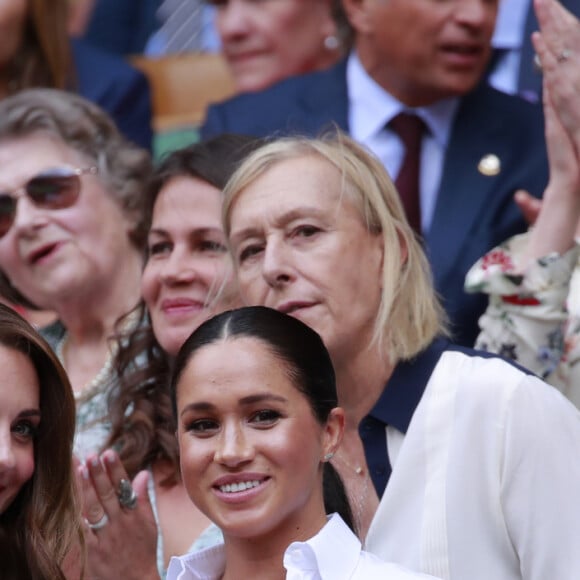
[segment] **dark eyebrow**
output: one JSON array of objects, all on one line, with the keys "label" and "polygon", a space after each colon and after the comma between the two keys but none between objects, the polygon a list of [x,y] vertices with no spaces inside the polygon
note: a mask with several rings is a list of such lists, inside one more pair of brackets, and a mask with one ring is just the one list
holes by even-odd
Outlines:
[{"label": "dark eyebrow", "polygon": [[[242,406],[249,406],[254,404],[272,401],[287,403],[287,399],[281,396],[268,393],[257,393],[259,394],[250,395],[239,400],[239,404]],[[185,406],[180,415],[183,416],[187,411],[206,412],[215,411],[217,407],[213,404],[208,402],[194,402],[196,403],[191,403]]]},{"label": "dark eyebrow", "polygon": [[39,409],[25,409],[19,413],[18,418],[41,417],[41,413]]},{"label": "dark eyebrow", "polygon": [[240,399],[240,405],[249,405],[262,402],[273,401],[286,403],[287,399],[281,396],[268,393],[257,394],[248,396]]},{"label": "dark eyebrow", "polygon": [[168,235],[167,231],[161,228],[150,228],[148,235],[151,236],[152,234],[160,236],[166,236]]},{"label": "dark eyebrow", "polygon": [[[223,231],[218,227],[203,227],[201,228],[196,228],[190,233],[194,236],[199,236],[206,235],[214,233],[219,233],[223,234]],[[168,231],[162,228],[151,228],[148,234],[149,236],[154,235],[165,237],[171,237]]]}]

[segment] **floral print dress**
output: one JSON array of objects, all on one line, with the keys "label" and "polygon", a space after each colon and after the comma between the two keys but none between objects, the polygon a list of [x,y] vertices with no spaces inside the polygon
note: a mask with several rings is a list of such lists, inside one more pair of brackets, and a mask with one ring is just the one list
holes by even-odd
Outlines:
[{"label": "floral print dress", "polygon": [[511,238],[485,255],[471,268],[466,277],[465,288],[467,292],[483,292],[489,294],[489,306],[479,322],[481,331],[476,342],[476,348],[496,353],[511,359],[526,367],[557,388],[580,409],[580,257],[578,244],[564,255],[552,254],[541,258],[529,266],[522,275],[518,266],[524,255],[529,233]]}]

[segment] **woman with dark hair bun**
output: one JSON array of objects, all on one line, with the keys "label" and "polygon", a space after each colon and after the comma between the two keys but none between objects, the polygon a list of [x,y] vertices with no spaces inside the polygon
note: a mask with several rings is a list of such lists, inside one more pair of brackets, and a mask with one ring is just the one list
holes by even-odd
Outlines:
[{"label": "woman with dark hair bun", "polygon": [[3,580],[64,580],[63,561],[72,545],[82,542],[80,526],[75,498],[72,465],[72,448],[75,425],[75,404],[72,391],[65,372],[49,346],[27,322],[11,309],[0,304],[0,364],[3,370],[0,393],[0,574]]},{"label": "woman with dark hair bun", "polygon": [[[300,321],[266,307],[248,307],[220,314],[201,325],[184,344],[176,359],[171,381],[172,398],[177,418],[182,477],[190,498],[223,531],[224,543],[171,561],[167,580],[222,579],[245,578],[347,580],[399,579],[428,578],[386,563],[361,550],[361,543],[345,522],[352,526],[352,516],[340,479],[329,462],[341,442],[344,425],[344,411],[338,407],[334,372],[330,357],[318,334]],[[325,506],[322,478],[332,473],[333,480],[327,491],[333,491],[332,507]],[[327,516],[334,509],[341,513]]]}]

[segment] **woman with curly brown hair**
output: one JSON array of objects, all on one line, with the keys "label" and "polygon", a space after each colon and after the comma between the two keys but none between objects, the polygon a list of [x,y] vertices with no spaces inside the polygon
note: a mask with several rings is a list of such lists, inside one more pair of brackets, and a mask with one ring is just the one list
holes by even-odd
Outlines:
[{"label": "woman with curly brown hair", "polygon": [[[145,202],[148,227],[148,253],[142,280],[143,302],[133,314],[139,322],[133,331],[119,337],[120,347],[115,362],[120,385],[109,405],[112,429],[107,445],[115,449],[88,458],[81,482],[84,491],[86,518],[93,522],[107,521],[105,525],[88,534],[89,568],[98,577],[146,578],[163,576],[170,557],[185,552],[208,526],[210,521],[190,502],[180,477],[178,451],[168,385],[171,361],[191,332],[215,313],[236,304],[238,294],[232,284],[232,271],[221,223],[221,190],[245,154],[256,146],[254,139],[232,135],[224,135],[205,143],[197,144],[170,154],[157,169]],[[116,496],[124,479],[128,483],[132,479],[136,500],[134,509],[120,509]],[[214,527],[196,547],[215,542],[220,536]],[[124,547],[125,559],[111,558],[121,543]]]},{"label": "woman with curly brown hair", "polygon": [[65,373],[49,346],[26,321],[8,307],[0,305],[0,361],[3,371],[3,378],[0,384],[0,549],[1,575],[4,580],[56,580],[65,578],[62,568],[64,558],[71,546],[81,541],[80,524],[76,507],[72,466],[72,446],[75,424],[75,404],[71,388]]}]

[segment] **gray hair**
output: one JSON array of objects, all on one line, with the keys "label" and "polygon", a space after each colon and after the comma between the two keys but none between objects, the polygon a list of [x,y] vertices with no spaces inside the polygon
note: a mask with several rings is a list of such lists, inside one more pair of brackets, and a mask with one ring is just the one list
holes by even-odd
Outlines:
[{"label": "gray hair", "polygon": [[148,152],[128,141],[121,133],[105,111],[84,98],[72,93],[54,89],[28,89],[0,101],[0,143],[40,133],[46,134],[57,139],[98,167],[98,176],[134,227],[132,233],[132,241],[141,249],[146,241],[142,198],[153,169]]},{"label": "gray hair", "polygon": [[[129,238],[138,249],[144,251],[147,234],[147,230],[143,199],[146,187],[151,178],[152,165],[149,153],[130,142],[121,134],[106,112],[96,105],[75,94],[55,89],[29,89],[17,93],[0,101],[0,144],[37,134],[43,134],[60,141],[99,169],[97,177],[117,203],[132,226]],[[20,292],[13,288],[5,274],[0,271],[0,294],[12,301],[34,307]]]}]

